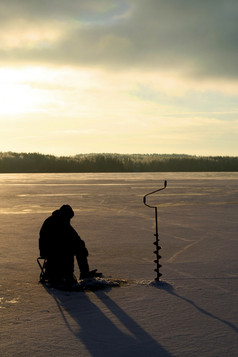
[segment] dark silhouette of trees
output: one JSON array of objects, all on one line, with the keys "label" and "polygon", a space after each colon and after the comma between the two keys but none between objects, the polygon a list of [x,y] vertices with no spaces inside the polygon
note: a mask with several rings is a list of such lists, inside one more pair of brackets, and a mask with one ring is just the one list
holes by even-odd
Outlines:
[{"label": "dark silhouette of trees", "polygon": [[110,154],[106,153],[98,154],[81,154],[74,156],[64,156],[58,157],[51,155],[45,155],[38,153],[26,153],[2,152],[0,155],[0,173],[20,173],[24,172],[35,173],[53,172],[51,173],[70,172],[226,172],[234,172],[238,171],[238,157],[222,156],[209,156],[205,157],[199,156],[181,155],[171,154],[173,155],[147,154]]}]

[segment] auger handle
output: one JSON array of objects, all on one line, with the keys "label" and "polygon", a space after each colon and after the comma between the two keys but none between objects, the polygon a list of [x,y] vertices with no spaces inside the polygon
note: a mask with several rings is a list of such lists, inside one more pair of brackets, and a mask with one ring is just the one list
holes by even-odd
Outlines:
[{"label": "auger handle", "polygon": [[146,197],[150,195],[165,189],[167,186],[167,180],[165,180],[164,183],[164,187],[158,189],[151,192],[147,194],[143,197],[143,203],[147,206],[151,208],[155,208],[155,206],[151,206],[146,203]]}]

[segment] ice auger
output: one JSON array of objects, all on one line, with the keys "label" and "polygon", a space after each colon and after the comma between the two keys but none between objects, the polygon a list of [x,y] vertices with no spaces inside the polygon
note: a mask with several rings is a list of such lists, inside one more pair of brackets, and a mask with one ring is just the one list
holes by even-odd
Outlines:
[{"label": "ice auger", "polygon": [[156,238],[155,242],[153,243],[156,247],[156,249],[154,252],[155,255],[156,253],[156,258],[154,261],[156,264],[156,269],[153,270],[157,273],[155,280],[159,282],[159,280],[162,275],[159,271],[160,267],[162,267],[163,266],[159,264],[159,260],[161,257],[159,253],[159,251],[161,248],[159,245],[158,223],[158,213],[157,206],[152,206],[146,203],[146,197],[150,195],[165,189],[167,186],[167,181],[164,181],[164,187],[161,188],[151,192],[147,194],[143,197],[143,203],[150,208],[154,208],[155,210],[155,226],[156,232],[154,235]]}]

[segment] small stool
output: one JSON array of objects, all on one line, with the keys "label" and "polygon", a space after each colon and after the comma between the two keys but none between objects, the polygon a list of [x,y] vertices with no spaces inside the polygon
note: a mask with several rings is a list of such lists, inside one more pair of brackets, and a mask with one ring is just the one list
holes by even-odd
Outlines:
[{"label": "small stool", "polygon": [[[41,270],[40,276],[40,280],[39,281],[43,283],[46,281],[46,273],[47,259],[42,257],[38,257],[37,260],[37,262]],[[42,260],[43,262],[43,263],[41,262]]]}]

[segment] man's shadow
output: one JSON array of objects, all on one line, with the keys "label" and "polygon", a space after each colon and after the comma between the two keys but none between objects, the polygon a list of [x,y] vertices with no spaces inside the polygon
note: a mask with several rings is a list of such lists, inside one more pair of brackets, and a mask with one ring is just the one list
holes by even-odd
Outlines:
[{"label": "man's shadow", "polygon": [[[93,302],[90,299],[90,294],[82,292],[65,293],[54,289],[45,288],[55,300],[67,328],[82,342],[93,357],[111,356],[118,357],[136,356],[139,357],[151,356],[166,357],[172,357],[172,355],[167,351],[154,339],[115,302],[110,298],[108,293],[104,290],[93,291],[98,298],[100,306],[103,303],[109,312],[112,316],[112,320]],[[76,324],[69,321],[68,315],[72,317]]]}]

